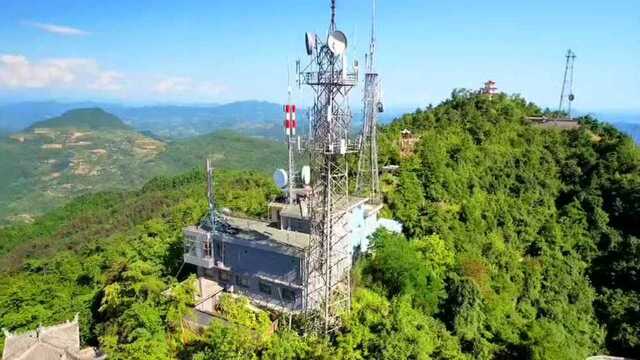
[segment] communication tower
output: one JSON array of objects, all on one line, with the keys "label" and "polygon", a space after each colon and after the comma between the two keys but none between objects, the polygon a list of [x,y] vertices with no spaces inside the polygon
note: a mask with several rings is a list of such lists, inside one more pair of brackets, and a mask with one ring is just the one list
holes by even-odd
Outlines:
[{"label": "communication tower", "polygon": [[383,106],[380,95],[380,82],[374,65],[375,59],[375,0],[372,1],[372,13],[371,36],[368,54],[365,57],[365,64],[366,70],[365,77],[363,101],[363,127],[362,131],[358,164],[358,170],[356,176],[356,192],[360,194],[366,194],[372,202],[380,202],[380,193],[378,163],[377,154],[377,114],[383,111]]},{"label": "communication tower", "polygon": [[570,48],[566,55],[566,60],[562,88],[560,97],[560,101],[558,111],[560,114],[565,111],[565,105],[566,107],[566,113],[568,118],[571,119],[572,103],[575,98],[573,91],[573,81],[574,63],[576,56],[574,52]]},{"label": "communication tower", "polygon": [[357,83],[357,65],[350,69],[347,63],[347,39],[344,33],[336,29],[335,14],[335,0],[331,0],[331,18],[328,35],[326,41],[312,33],[306,33],[306,50],[311,59],[309,65],[299,73],[300,82],[310,86],[314,92],[314,103],[311,110],[313,121],[310,141],[308,147],[310,157],[312,188],[311,200],[309,204],[310,224],[310,244],[306,258],[305,271],[306,284],[304,298],[307,323],[312,329],[326,333],[334,331],[339,324],[339,315],[350,308],[350,287],[351,247],[346,229],[342,225],[347,214],[344,210],[349,200],[348,181],[347,154],[356,152],[356,148],[349,140],[352,119],[348,99],[349,92]]}]

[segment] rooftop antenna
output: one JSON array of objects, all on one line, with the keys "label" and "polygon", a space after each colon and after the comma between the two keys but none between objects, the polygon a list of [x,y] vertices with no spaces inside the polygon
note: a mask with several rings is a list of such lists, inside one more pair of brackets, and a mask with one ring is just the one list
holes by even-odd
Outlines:
[{"label": "rooftop antenna", "polygon": [[309,199],[310,231],[310,243],[305,258],[305,285],[303,301],[307,328],[312,331],[319,331],[326,334],[335,331],[339,326],[340,314],[349,310],[351,302],[350,291],[350,271],[352,263],[351,245],[343,224],[347,216],[346,211],[342,211],[349,198],[348,163],[346,156],[356,150],[349,138],[352,119],[348,96],[351,89],[357,84],[358,77],[356,69],[348,69],[346,63],[347,39],[344,33],[336,29],[335,18],[336,0],[331,0],[331,21],[326,41],[316,36],[306,36],[307,53],[310,57],[310,62],[300,73],[300,80],[312,88],[315,94],[312,110],[312,136],[307,147],[310,156],[311,178],[311,194]]},{"label": "rooftop antenna", "polygon": [[374,66],[375,62],[375,17],[376,5],[375,0],[372,0],[372,13],[371,36],[369,48],[369,52],[366,56],[366,65],[367,71],[365,75],[365,81],[363,97],[363,125],[358,164],[358,170],[356,174],[356,192],[362,194],[366,194],[372,202],[376,203],[380,201],[380,193],[379,176],[377,152],[377,114],[383,111],[383,106],[381,100],[381,91],[379,78]]},{"label": "rooftop antenna", "polygon": [[573,100],[574,101],[575,97],[573,93],[573,79],[574,63],[576,56],[574,52],[570,48],[566,54],[566,60],[562,88],[560,97],[560,101],[558,111],[559,114],[565,110],[565,102],[567,107],[566,113],[569,119],[571,119],[572,105]]}]

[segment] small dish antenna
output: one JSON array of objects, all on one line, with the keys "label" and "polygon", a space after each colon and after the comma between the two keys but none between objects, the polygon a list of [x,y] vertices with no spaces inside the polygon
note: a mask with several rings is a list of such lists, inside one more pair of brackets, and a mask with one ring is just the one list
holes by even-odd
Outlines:
[{"label": "small dish antenna", "polygon": [[310,184],[311,176],[311,167],[306,165],[302,167],[301,172],[301,176],[302,180],[305,185],[309,185]]},{"label": "small dish antenna", "polygon": [[337,56],[343,54],[347,47],[347,40],[346,36],[343,32],[339,31],[335,31],[328,36],[327,44],[332,53]]},{"label": "small dish antenna", "polygon": [[277,169],[273,174],[273,179],[277,186],[282,189],[283,188],[288,184],[288,176],[285,170],[283,169]]},{"label": "small dish antenna", "polygon": [[306,50],[308,55],[312,55],[317,45],[317,38],[315,33],[311,32],[306,32],[305,35]]}]

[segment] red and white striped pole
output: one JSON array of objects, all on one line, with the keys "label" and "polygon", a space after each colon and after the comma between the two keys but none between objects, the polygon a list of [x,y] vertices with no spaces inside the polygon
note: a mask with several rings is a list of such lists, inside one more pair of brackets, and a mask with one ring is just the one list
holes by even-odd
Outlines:
[{"label": "red and white striped pole", "polygon": [[288,104],[284,106],[285,114],[284,129],[285,127],[285,134],[290,136],[295,135],[297,126],[296,113],[296,108],[295,104],[292,105]]},{"label": "red and white striped pole", "polygon": [[296,135],[297,122],[296,117],[296,105],[294,104],[292,105],[291,106],[291,129],[292,135]]}]

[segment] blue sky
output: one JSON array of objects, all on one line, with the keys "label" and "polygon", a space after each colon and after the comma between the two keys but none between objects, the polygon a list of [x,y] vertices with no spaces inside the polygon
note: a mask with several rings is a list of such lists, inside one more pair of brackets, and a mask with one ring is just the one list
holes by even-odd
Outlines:
[{"label": "blue sky", "polygon": [[[189,102],[221,102],[254,99],[282,102],[286,99],[287,63],[304,56],[304,31],[326,32],[329,19],[328,0],[230,1],[211,0],[205,1],[58,1],[1,0],[0,23],[0,99],[6,101],[45,99],[78,100],[105,100],[135,103]],[[521,95],[544,106],[556,107],[560,91],[564,54],[569,47],[577,54],[575,73],[576,108],[587,110],[640,110],[640,1],[636,0],[437,1],[417,0],[378,0],[378,69],[381,75],[385,100],[390,106],[414,106],[440,102],[456,87],[479,88],[486,79],[495,79],[500,90]],[[361,58],[367,48],[370,14],[370,0],[338,0],[338,27],[348,35],[350,56]],[[304,104],[310,92],[306,88],[299,96]],[[352,95],[359,99],[361,92],[359,88]]]}]

